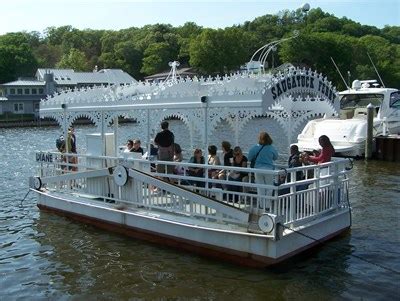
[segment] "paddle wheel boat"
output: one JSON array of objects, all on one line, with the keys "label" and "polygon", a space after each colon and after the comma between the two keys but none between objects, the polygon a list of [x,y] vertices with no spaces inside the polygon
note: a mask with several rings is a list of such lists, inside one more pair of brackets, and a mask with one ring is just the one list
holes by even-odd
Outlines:
[{"label": "paddle wheel boat", "polygon": [[[281,124],[288,135],[307,118],[321,112],[335,113],[339,103],[336,90],[324,76],[314,71],[291,67],[274,75],[263,73],[239,73],[213,78],[172,78],[167,82],[153,84],[140,82],[120,87],[95,87],[73,91],[62,91],[42,101],[40,105],[41,118],[55,118],[66,133],[76,118],[87,117],[97,126],[98,133],[86,135],[86,152],[71,153],[46,150],[37,152],[38,173],[30,179],[30,187],[37,195],[37,204],[40,209],[56,213],[103,228],[153,242],[255,267],[262,267],[281,262],[349,229],[351,225],[349,197],[349,160],[337,158],[328,163],[294,168],[278,165],[274,171],[251,168],[193,164],[185,162],[164,162],[119,151],[119,131],[118,118],[122,116],[136,120],[135,126],[140,127],[141,139],[148,147],[163,120],[172,117],[182,120],[189,132],[188,143],[191,148],[200,147],[207,153],[208,138],[221,120],[226,120],[233,128],[233,138],[237,144],[245,123],[261,115],[272,118]],[[239,182],[209,178],[207,171],[211,169],[248,173],[247,181]],[[181,166],[183,174],[157,173],[151,166],[159,164]],[[256,173],[272,174],[276,181],[267,185],[252,182]],[[204,168],[204,178],[192,177],[187,172],[190,167]],[[194,145],[195,134],[200,134],[203,145]],[[301,180],[296,180],[296,173],[304,174]],[[235,185],[240,189],[229,189]],[[70,157],[78,158],[71,162]]]}]

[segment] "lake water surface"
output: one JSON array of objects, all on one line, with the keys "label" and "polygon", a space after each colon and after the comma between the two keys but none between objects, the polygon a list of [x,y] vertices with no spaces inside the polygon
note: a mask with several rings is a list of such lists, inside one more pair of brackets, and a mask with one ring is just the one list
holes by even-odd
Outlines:
[{"label": "lake water surface", "polygon": [[[59,134],[59,128],[46,128],[36,128],[0,129],[0,185],[1,189],[0,224],[0,300],[30,299],[123,300],[131,299],[152,300],[319,300],[345,299],[352,300],[398,300],[400,277],[400,163],[371,161],[367,163],[363,160],[355,162],[350,184],[350,198],[353,209],[353,221],[351,232],[324,245],[306,256],[302,256],[272,269],[251,269],[197,256],[103,231],[56,215],[38,211],[35,196],[31,192],[21,206],[21,201],[28,191],[28,177],[35,174],[34,154],[36,150],[55,149],[55,140]],[[258,131],[266,127],[271,133],[284,160],[287,155],[287,140],[278,138],[283,135],[271,125],[266,125],[260,120],[253,120],[240,144],[245,150],[256,141]],[[189,147],[185,138],[188,134],[182,124],[173,121],[171,127],[183,147]],[[84,148],[85,134],[95,132],[94,127],[77,127],[78,151]],[[219,146],[222,139],[231,137],[222,124],[210,141]],[[123,125],[123,133],[120,137],[121,143],[128,137],[136,138],[135,130]],[[397,272],[386,270],[376,265],[385,266]],[[361,257],[371,263],[360,260],[354,256]]]}]

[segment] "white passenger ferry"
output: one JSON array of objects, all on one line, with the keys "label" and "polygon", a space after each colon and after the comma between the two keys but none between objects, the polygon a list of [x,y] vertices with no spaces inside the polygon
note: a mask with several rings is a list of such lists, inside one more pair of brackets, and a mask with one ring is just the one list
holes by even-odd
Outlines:
[{"label": "white passenger ferry", "polygon": [[[261,267],[280,262],[346,231],[351,225],[348,189],[348,160],[336,159],[329,163],[293,168],[278,166],[272,171],[258,169],[162,162],[183,167],[184,173],[180,175],[158,173],[150,167],[159,161],[139,158],[133,155],[119,152],[119,135],[118,118],[122,116],[136,120],[143,136],[139,138],[148,146],[163,120],[172,117],[181,119],[189,130],[188,142],[193,146],[194,134],[201,134],[204,150],[208,144],[208,138],[222,118],[232,126],[234,134],[232,138],[237,143],[244,125],[252,118],[264,115],[277,120],[288,134],[306,118],[320,112],[334,113],[338,105],[337,91],[322,75],[310,70],[290,68],[275,75],[246,73],[214,78],[173,79],[161,84],[138,83],[121,87],[96,87],[82,90],[61,92],[41,102],[40,111],[41,117],[55,118],[66,133],[76,119],[84,116],[92,120],[98,129],[98,133],[86,136],[86,152],[77,154],[43,151],[37,152],[38,174],[30,179],[30,187],[38,196],[38,207],[107,229],[150,241],[252,266]],[[248,174],[246,183],[207,178],[210,168],[241,171]],[[270,174],[284,180],[266,185],[257,184],[252,181],[256,173]],[[193,178],[186,172],[190,166],[205,168],[205,178]],[[270,190],[270,195],[258,195],[257,187]],[[77,157],[77,164],[67,163],[69,157]],[[239,185],[239,192],[230,191],[230,185]],[[305,176],[296,181],[298,171]],[[195,186],[194,182],[205,184]]]},{"label": "white passenger ferry", "polygon": [[374,106],[373,131],[374,137],[385,135],[396,135],[400,133],[400,91],[397,89],[380,87],[376,80],[371,80],[363,81],[355,80],[349,89],[339,93],[340,97],[340,114],[333,116],[328,116],[310,121],[307,124],[298,136],[298,145],[300,149],[308,151],[319,148],[318,139],[320,135],[327,135],[330,139],[337,153],[343,156],[364,156],[367,133],[367,106],[370,104]]}]

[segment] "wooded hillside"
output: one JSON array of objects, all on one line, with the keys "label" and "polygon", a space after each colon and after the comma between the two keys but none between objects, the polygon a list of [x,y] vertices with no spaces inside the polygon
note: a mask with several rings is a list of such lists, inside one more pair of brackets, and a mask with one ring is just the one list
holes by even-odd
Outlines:
[{"label": "wooded hillside", "polygon": [[259,47],[272,41],[292,34],[295,29],[300,31],[300,37],[281,44],[268,60],[269,67],[286,62],[315,69],[327,75],[340,90],[344,86],[329,57],[334,58],[339,68],[347,79],[347,71],[350,71],[351,79],[373,79],[377,77],[367,55],[369,53],[387,86],[400,88],[400,26],[387,26],[381,29],[372,26],[362,25],[346,18],[338,18],[317,8],[311,10],[306,16],[301,10],[293,11],[283,11],[276,15],[265,15],[240,25],[219,29],[202,28],[191,21],[178,28],[168,24],[147,25],[140,28],[134,27],[117,31],[105,30],[79,30],[70,26],[47,28],[43,33],[35,32],[25,32],[11,33],[0,36],[0,83],[11,81],[21,76],[32,76],[37,68],[72,68],[78,71],[89,71],[97,68],[120,68],[139,80],[148,75],[167,70],[169,61],[178,60],[181,64],[193,67],[203,74],[222,74],[238,70],[239,66],[244,64]]}]

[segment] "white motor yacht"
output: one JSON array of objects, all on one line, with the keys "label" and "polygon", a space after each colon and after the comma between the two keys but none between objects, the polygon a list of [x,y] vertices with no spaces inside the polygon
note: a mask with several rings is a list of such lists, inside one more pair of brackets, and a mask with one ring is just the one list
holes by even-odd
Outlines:
[{"label": "white motor yacht", "polygon": [[367,132],[367,105],[372,104],[375,108],[373,122],[373,133],[374,137],[382,135],[391,135],[400,133],[400,93],[399,89],[380,87],[376,80],[369,80],[363,81],[355,80],[352,84],[353,87],[339,93],[340,99],[340,112],[338,116],[326,117],[309,121],[298,136],[298,145],[301,150],[309,151],[320,148],[318,142],[318,138],[322,135],[327,135],[330,139],[335,148],[337,154],[344,156],[350,156],[355,157],[364,155]]}]

